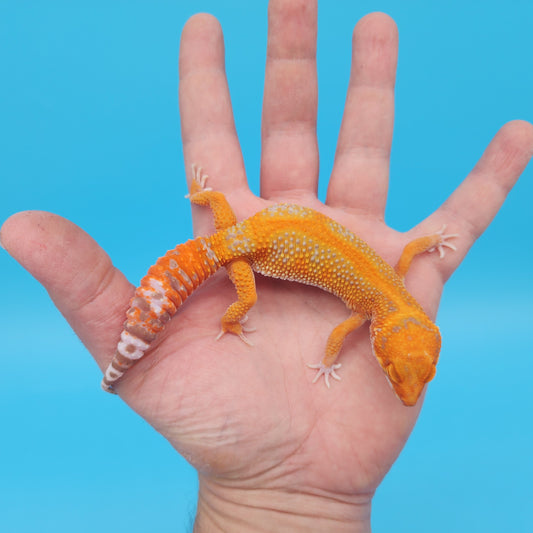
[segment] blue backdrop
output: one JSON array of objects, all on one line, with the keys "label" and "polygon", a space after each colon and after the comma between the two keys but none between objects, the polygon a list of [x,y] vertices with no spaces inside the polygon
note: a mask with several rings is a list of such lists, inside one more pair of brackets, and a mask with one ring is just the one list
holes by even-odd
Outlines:
[{"label": "blue backdrop", "polygon": [[[19,209],[43,209],[68,217],[95,237],[134,282],[161,252],[191,236],[190,212],[186,201],[177,100],[177,61],[180,30],[189,16],[203,10],[218,16],[226,36],[227,68],[237,123],[252,188],[258,189],[261,99],[266,45],[266,1],[235,0],[42,2],[0,0],[0,221]],[[374,532],[478,532],[525,531],[531,524],[533,448],[531,377],[532,372],[532,227],[533,170],[529,166],[497,218],[446,287],[438,321],[445,340],[437,379],[432,383],[422,415],[406,447],[376,495],[373,512]],[[157,433],[119,401],[99,392],[100,372],[39,285],[4,252],[0,256],[3,301],[0,311],[0,530],[8,532],[60,531],[95,532],[105,527],[114,532],[187,531],[195,515],[196,474]],[[405,231],[438,206],[470,170],[499,126],[512,118],[533,119],[533,3],[526,1],[343,1],[319,2],[319,131],[323,195],[332,162],[349,73],[351,34],[356,20],[371,11],[382,10],[396,18],[400,32],[396,122],[388,219],[391,225]],[[142,188],[149,179],[166,191],[158,204],[145,205],[134,238],[124,222],[142,199]],[[115,447],[123,452],[112,479],[104,477],[101,468]],[[147,222],[163,212],[170,216],[155,234]],[[133,239],[148,243],[132,255]]]}]

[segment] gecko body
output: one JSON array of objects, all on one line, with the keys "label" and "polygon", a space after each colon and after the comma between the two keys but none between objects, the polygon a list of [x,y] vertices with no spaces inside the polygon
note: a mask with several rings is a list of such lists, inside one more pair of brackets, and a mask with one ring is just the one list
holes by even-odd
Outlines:
[{"label": "gecko body", "polygon": [[206,188],[201,170],[193,167],[194,175],[189,196],[192,203],[212,208],[217,232],[210,236],[199,237],[170,250],[151,267],[134,294],[115,355],[104,375],[102,387],[109,392],[126,370],[139,360],[185,299],[202,283],[219,269],[225,266],[237,292],[237,301],[229,306],[221,320],[222,332],[236,334],[246,341],[242,324],[249,310],[256,303],[254,272],[279,279],[294,281],[319,287],[339,297],[351,312],[350,316],[333,330],[327,342],[324,357],[319,364],[309,366],[317,370],[314,382],[324,375],[326,384],[330,385],[329,378],[339,379],[337,358],[346,336],[369,319],[373,351],[395,392],[405,405],[414,405],[427,382],[434,378],[441,342],[439,330],[404,286],[403,279],[413,257],[420,253],[437,249],[442,256],[444,247],[455,249],[447,240],[457,235],[444,235],[444,228],[432,235],[420,238],[407,245],[395,269],[387,263],[365,242],[342,225],[315,210],[298,205],[284,204],[271,206],[239,223],[223,194]]}]

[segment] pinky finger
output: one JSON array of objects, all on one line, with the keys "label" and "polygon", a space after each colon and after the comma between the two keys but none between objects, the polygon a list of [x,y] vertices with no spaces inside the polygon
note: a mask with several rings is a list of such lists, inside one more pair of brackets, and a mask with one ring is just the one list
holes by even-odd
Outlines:
[{"label": "pinky finger", "polygon": [[457,239],[458,253],[450,254],[451,261],[446,261],[447,277],[457,267],[471,246],[490,224],[533,155],[533,124],[519,120],[506,123],[497,133],[472,171],[440,208],[421,224],[425,230],[447,223],[450,231],[461,234],[461,240]]}]

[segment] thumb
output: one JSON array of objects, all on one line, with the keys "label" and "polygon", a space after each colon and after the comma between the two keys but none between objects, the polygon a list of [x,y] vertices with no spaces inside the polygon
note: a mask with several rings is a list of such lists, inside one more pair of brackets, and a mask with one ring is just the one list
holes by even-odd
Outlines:
[{"label": "thumb", "polygon": [[25,211],[11,216],[3,225],[0,231],[0,240],[6,251],[43,285],[59,310],[94,357],[101,368],[105,367],[112,357],[128,304],[134,289],[122,273],[114,267],[109,257],[89,235],[73,223],[59,216],[39,211]]}]

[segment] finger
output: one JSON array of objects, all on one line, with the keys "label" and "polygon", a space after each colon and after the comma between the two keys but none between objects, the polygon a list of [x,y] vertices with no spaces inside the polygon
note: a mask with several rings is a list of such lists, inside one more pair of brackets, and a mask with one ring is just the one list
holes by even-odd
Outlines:
[{"label": "finger", "polygon": [[316,196],[318,176],[318,150],[316,132],[317,100],[316,45],[317,21],[317,9],[316,0],[272,0],[269,5],[269,23],[262,125],[261,196],[274,199],[287,198],[287,193]]},{"label": "finger", "polygon": [[28,211],[14,214],[2,226],[0,236],[2,244],[10,254],[44,286],[57,307],[102,368],[109,362],[113,355],[129,301],[133,293],[133,287],[113,265],[107,255],[90,236],[74,224],[63,218],[46,212]]},{"label": "finger", "polygon": [[210,177],[210,185],[220,190],[233,190],[247,187],[243,161],[234,121],[230,96],[225,70],[223,35],[218,21],[210,15],[201,14],[191,17],[184,27],[181,38],[179,61],[179,98],[184,156],[189,180],[191,164],[196,164],[203,167]]},{"label": "finger", "polygon": [[351,73],[344,112],[330,184],[328,190],[327,203],[334,206],[360,210],[364,212],[383,216],[388,188],[389,162],[392,138],[394,114],[394,91],[398,45],[398,34],[396,25],[390,17],[381,13],[373,13],[361,19],[355,28],[353,36],[353,49]]},{"label": "finger", "polygon": [[502,205],[507,195],[513,187],[533,155],[533,125],[524,121],[514,121],[506,124],[499,130],[470,174],[438,210],[420,224],[414,231],[432,231],[447,223],[447,232],[460,234],[452,242],[457,248],[457,252],[447,254],[447,260],[439,264],[445,278],[449,277],[459,264],[475,241],[486,229]]}]

